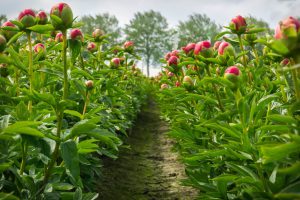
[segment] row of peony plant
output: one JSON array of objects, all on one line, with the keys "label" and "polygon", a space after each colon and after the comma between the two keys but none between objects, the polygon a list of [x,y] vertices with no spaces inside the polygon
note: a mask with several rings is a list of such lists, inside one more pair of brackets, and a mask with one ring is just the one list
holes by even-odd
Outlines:
[{"label": "row of peony plant", "polygon": [[0,180],[0,199],[97,199],[97,182],[99,182],[101,169],[101,155],[116,159],[118,150],[122,142],[121,138],[125,136],[146,96],[147,82],[139,70],[135,67],[135,63],[138,58],[134,53],[134,44],[128,40],[123,46],[110,46],[106,35],[100,29],[96,29],[91,35],[83,35],[73,17],[72,9],[66,3],[58,3],[52,7],[49,16],[43,11],[36,13],[29,8],[21,12],[17,20],[11,20],[1,25],[0,46],[0,89]]},{"label": "row of peony plant", "polygon": [[280,22],[275,31],[275,36],[260,36],[264,30],[248,24],[242,16],[237,16],[231,20],[230,24],[215,39],[223,38],[212,45],[210,41],[203,41],[188,44],[180,50],[175,50],[167,54],[163,62],[164,71],[155,79],[160,85],[160,92],[158,97],[162,115],[170,124],[171,128],[170,135],[177,140],[175,147],[180,153],[182,160],[186,167],[187,178],[184,183],[199,189],[199,199],[299,199],[300,185],[300,114],[300,22],[296,18],[290,17]]}]

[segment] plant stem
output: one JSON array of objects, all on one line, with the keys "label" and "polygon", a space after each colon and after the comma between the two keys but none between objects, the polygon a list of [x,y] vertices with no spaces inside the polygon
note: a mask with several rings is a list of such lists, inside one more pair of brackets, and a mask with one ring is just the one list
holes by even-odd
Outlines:
[{"label": "plant stem", "polygon": [[64,70],[63,72],[64,74],[64,81],[63,96],[63,100],[66,100],[68,95],[68,76],[67,72],[68,74],[67,59],[66,53],[67,47],[67,41],[66,30],[64,30],[63,32],[62,30],[63,38],[63,45],[62,58]]},{"label": "plant stem", "polygon": [[[32,49],[31,36],[31,32],[27,32],[27,37],[29,49],[28,58],[28,71],[29,81],[29,85],[30,93],[32,93],[33,89],[33,60]],[[28,103],[28,109],[31,116],[32,113],[32,103],[31,99]]]},{"label": "plant stem", "polygon": [[254,53],[257,64],[259,63],[259,56],[257,51],[254,45],[251,46],[251,47]]},{"label": "plant stem", "polygon": [[[223,113],[225,111],[221,101],[220,95],[217,88],[215,84],[212,84],[214,90],[218,103],[220,109]],[[211,72],[210,74],[209,66],[206,66],[205,68],[209,77],[212,77]]]},{"label": "plant stem", "polygon": [[86,94],[86,98],[83,110],[82,116],[84,116],[86,112],[87,107],[89,103],[89,91],[87,91]]},{"label": "plant stem", "polygon": [[241,51],[243,54],[243,64],[245,68],[246,66],[246,58],[244,52],[245,52],[244,49],[241,36],[242,35],[238,34],[239,43],[240,45]]},{"label": "plant stem", "polygon": [[20,175],[23,175],[25,169],[27,154],[28,146],[26,141],[24,141],[23,137],[22,140],[21,145],[21,149],[22,159],[20,169]]}]

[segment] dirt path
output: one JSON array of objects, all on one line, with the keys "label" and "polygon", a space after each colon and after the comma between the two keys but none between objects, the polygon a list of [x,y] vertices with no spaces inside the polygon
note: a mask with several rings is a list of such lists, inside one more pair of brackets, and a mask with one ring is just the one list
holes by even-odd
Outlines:
[{"label": "dirt path", "polygon": [[126,139],[125,144],[130,145],[131,149],[121,149],[119,157],[116,161],[110,159],[104,160],[103,177],[99,186],[99,199],[106,200],[177,200],[194,199],[196,192],[191,188],[180,185],[180,179],[184,178],[184,167],[177,160],[177,154],[171,151],[172,145],[172,141],[166,136],[167,128],[166,124],[160,120],[158,110],[154,103],[149,103],[148,107],[139,115],[135,126],[130,136]]}]

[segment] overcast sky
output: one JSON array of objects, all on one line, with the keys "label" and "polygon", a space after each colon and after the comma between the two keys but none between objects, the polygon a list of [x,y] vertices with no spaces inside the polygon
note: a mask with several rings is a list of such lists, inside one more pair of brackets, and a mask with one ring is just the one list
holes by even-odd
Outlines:
[{"label": "overcast sky", "polygon": [[[171,26],[175,26],[179,20],[183,21],[187,19],[189,14],[198,13],[204,13],[221,25],[226,25],[229,23],[230,19],[239,14],[246,16],[251,14],[253,16],[263,19],[269,23],[272,29],[278,22],[278,21],[290,15],[293,16],[300,16],[300,0],[65,0],[72,8],[75,16],[80,16],[85,14],[89,14],[93,15],[99,13],[108,12],[115,15],[119,20],[121,26],[128,23],[133,16],[135,12],[151,10],[160,11],[166,18]],[[0,14],[6,14],[9,19],[17,17],[19,12],[26,8],[42,9],[48,12],[50,11],[52,5],[62,1],[56,0],[0,0]]]}]

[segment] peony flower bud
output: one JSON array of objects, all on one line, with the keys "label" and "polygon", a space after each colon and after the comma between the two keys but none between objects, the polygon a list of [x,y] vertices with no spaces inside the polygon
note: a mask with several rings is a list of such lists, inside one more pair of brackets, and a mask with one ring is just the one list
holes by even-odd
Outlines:
[{"label": "peony flower bud", "polygon": [[81,31],[82,30],[75,28],[77,29],[72,29],[70,33],[70,38],[73,40],[79,40],[83,42],[83,35]]},{"label": "peony flower bud", "polygon": [[102,39],[103,34],[104,36],[104,32],[100,29],[95,29],[92,34],[93,38],[94,38],[95,42],[100,42]]},{"label": "peony flower bud", "polygon": [[180,85],[181,85],[179,81],[176,81],[175,85],[176,87],[180,87]]},{"label": "peony flower bud", "polygon": [[179,62],[179,59],[175,56],[171,56],[168,61],[168,65],[170,66],[175,65],[173,66],[177,66]]},{"label": "peony flower bud", "polygon": [[88,51],[92,52],[96,52],[97,50],[97,46],[94,42],[90,42],[89,44],[88,42],[87,49]]},{"label": "peony flower bud", "polygon": [[35,25],[36,21],[36,17],[34,11],[31,9],[26,9],[24,10],[20,13],[18,17],[18,21],[22,23],[26,28]]},{"label": "peony flower bud", "polygon": [[161,90],[167,89],[169,87],[168,84],[165,83],[161,85]]},{"label": "peony flower bud", "polygon": [[164,56],[166,57],[164,57],[167,62],[169,60],[171,56],[171,52],[169,52]]},{"label": "peony flower bud", "polygon": [[191,77],[189,76],[184,76],[183,81],[182,82],[184,87],[188,90],[192,90],[194,86],[194,83]]},{"label": "peony flower bud", "polygon": [[56,20],[51,20],[52,25],[53,25],[56,30],[65,30],[71,27],[72,27],[73,19],[73,13],[71,9],[68,4],[64,3],[57,3],[51,8],[50,15],[53,15],[60,18],[61,20],[61,22],[55,21]]},{"label": "peony flower bud", "polygon": [[120,66],[121,62],[120,58],[113,58],[111,61],[111,67],[116,68]]},{"label": "peony flower bud", "polygon": [[63,42],[63,34],[61,33],[57,33],[55,37],[55,42]]},{"label": "peony flower bud", "polygon": [[213,49],[217,51],[219,47],[222,42],[223,41],[216,41],[214,44]]},{"label": "peony flower bud", "polygon": [[194,50],[194,54],[197,55],[200,53],[200,55],[207,58],[207,57],[211,57],[212,56],[212,52],[210,48],[211,47],[211,43],[208,41],[202,41],[198,43],[195,46]]},{"label": "peony flower bud", "polygon": [[174,75],[174,73],[170,72],[168,72],[167,76],[169,77],[173,77]]},{"label": "peony flower bud", "polygon": [[298,34],[300,30],[300,21],[296,19],[295,18],[290,16],[286,19],[280,22],[280,24],[276,27],[275,32],[275,36],[274,34],[275,39],[285,39],[291,37],[297,37]]},{"label": "peony flower bud", "polygon": [[289,65],[290,64],[290,60],[287,58],[283,59],[280,63],[280,65],[284,67],[285,66]]},{"label": "peony flower bud", "polygon": [[[2,31],[2,32],[6,39],[8,40],[14,36],[17,32],[18,31],[3,30]],[[3,22],[2,27],[12,27],[16,28],[16,27],[12,22],[8,21],[4,23]]]},{"label": "peony flower bud", "polygon": [[39,12],[38,12],[36,16],[37,22],[39,24],[43,25],[47,24],[48,20],[48,18],[46,12],[42,11],[41,11]]},{"label": "peony flower bud", "polygon": [[171,52],[171,56],[175,56],[179,58],[179,51],[178,50],[174,50]]},{"label": "peony flower bud", "polygon": [[7,41],[6,42],[6,38],[2,35],[0,35],[0,52],[3,52],[5,50]]},{"label": "peony flower bud", "polygon": [[34,51],[35,53],[39,53],[46,50],[44,45],[41,43],[37,43],[34,47]]},{"label": "peony flower bud", "polygon": [[233,49],[232,45],[229,44],[231,43],[226,42],[222,42],[219,46],[218,51],[218,55],[227,55],[234,56],[235,54],[234,47]]},{"label": "peony flower bud", "polygon": [[230,27],[233,31],[234,33],[241,34],[246,32],[247,24],[245,18],[239,15],[237,16],[231,20]]},{"label": "peony flower bud", "polygon": [[87,80],[85,83],[87,89],[92,89],[94,85],[93,81],[91,80]]},{"label": "peony flower bud", "polygon": [[130,52],[132,52],[134,47],[134,43],[131,41],[126,41],[123,46],[125,51]]},{"label": "peony flower bud", "polygon": [[225,78],[235,84],[234,85],[232,88],[232,89],[236,89],[238,85],[238,83],[240,72],[239,68],[235,66],[230,66],[232,67],[228,67],[225,71],[224,76]]},{"label": "peony flower bud", "polygon": [[193,51],[196,45],[195,43],[189,43],[188,45],[182,48],[183,51],[187,54],[188,54],[192,51]]}]

